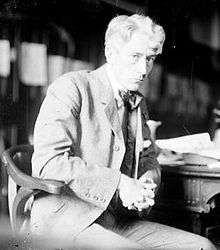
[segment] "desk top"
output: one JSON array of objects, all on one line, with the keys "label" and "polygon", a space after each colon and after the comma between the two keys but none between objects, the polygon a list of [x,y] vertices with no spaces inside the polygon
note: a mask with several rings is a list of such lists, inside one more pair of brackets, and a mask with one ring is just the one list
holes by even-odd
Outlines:
[{"label": "desk top", "polygon": [[220,178],[220,167],[212,167],[205,165],[192,165],[184,164],[185,165],[176,164],[178,165],[172,164],[168,165],[161,165],[161,167],[162,171],[166,173],[167,172],[176,174],[187,175],[195,176],[200,177],[209,178]]}]

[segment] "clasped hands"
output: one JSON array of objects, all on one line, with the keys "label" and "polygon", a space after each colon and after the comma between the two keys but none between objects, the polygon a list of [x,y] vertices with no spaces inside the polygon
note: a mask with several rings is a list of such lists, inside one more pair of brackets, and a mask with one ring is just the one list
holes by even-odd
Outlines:
[{"label": "clasped hands", "polygon": [[121,173],[121,177],[118,189],[119,189],[119,196],[122,202],[123,206],[128,208],[130,211],[130,209],[135,210],[142,211],[154,205],[155,189],[157,185],[153,182],[153,180],[143,176],[139,179],[134,179],[127,176]]}]

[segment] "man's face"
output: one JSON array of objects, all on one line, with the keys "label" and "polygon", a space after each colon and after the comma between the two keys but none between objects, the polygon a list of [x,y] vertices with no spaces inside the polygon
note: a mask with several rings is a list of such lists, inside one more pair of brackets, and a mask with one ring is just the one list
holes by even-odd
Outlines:
[{"label": "man's face", "polygon": [[145,82],[144,79],[148,76],[152,69],[154,61],[156,57],[158,48],[160,50],[162,45],[159,44],[158,41],[152,41],[144,34],[139,32],[135,32],[132,36],[131,40],[123,45],[119,50],[113,52],[111,63],[114,74],[116,79],[122,88],[126,90],[134,91],[138,91]]}]

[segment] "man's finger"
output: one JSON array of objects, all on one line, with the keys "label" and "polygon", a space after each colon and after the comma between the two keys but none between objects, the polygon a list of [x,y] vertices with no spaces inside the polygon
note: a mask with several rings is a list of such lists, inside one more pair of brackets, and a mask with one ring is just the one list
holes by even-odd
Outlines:
[{"label": "man's finger", "polygon": [[140,196],[139,196],[133,201],[136,202],[143,202],[144,200],[144,196],[142,195]]},{"label": "man's finger", "polygon": [[149,205],[149,206],[153,206],[155,203],[154,199],[149,198],[145,198],[145,202],[143,202]]},{"label": "man's finger", "polygon": [[130,210],[136,210],[137,208],[132,204],[133,205],[129,205],[127,208]]},{"label": "man's finger", "polygon": [[153,198],[155,197],[155,194],[153,190],[149,189],[150,190],[146,189],[142,189],[144,190],[141,190],[141,193],[144,197]]},{"label": "man's finger", "polygon": [[146,209],[150,207],[150,205],[148,203],[144,202],[140,203],[134,203],[134,205],[136,208],[136,210],[141,211]]},{"label": "man's finger", "polygon": [[155,189],[157,186],[157,184],[153,183],[141,183],[144,188],[147,189]]},{"label": "man's finger", "polygon": [[124,202],[122,203],[124,207],[129,207],[131,204],[131,202]]},{"label": "man's finger", "polygon": [[154,183],[153,179],[149,177],[148,177],[145,175],[144,175],[140,177],[139,180],[139,181],[147,183]]}]

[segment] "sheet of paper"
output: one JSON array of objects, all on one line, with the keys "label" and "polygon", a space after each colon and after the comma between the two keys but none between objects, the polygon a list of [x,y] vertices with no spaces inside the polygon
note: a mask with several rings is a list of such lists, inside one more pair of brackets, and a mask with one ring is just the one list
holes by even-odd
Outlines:
[{"label": "sheet of paper", "polygon": [[203,156],[211,157],[216,159],[220,160],[220,148],[218,147],[212,146],[214,147],[211,147],[206,149],[202,149],[197,153]]},{"label": "sheet of paper", "polygon": [[220,147],[216,147],[214,143],[211,141],[210,136],[208,133],[198,133],[200,134],[196,134],[184,136],[168,139],[166,139],[156,140],[156,144],[161,148],[164,149],[168,149],[178,153],[193,153],[204,156],[215,158],[220,160]]},{"label": "sheet of paper", "polygon": [[202,149],[206,149],[213,146],[213,144],[208,133],[198,133],[200,134],[196,134],[178,137],[174,138],[157,140],[156,139],[156,143],[159,147],[169,149],[176,152],[182,153],[186,153],[191,152],[189,153],[195,152],[195,153],[201,150]]}]

